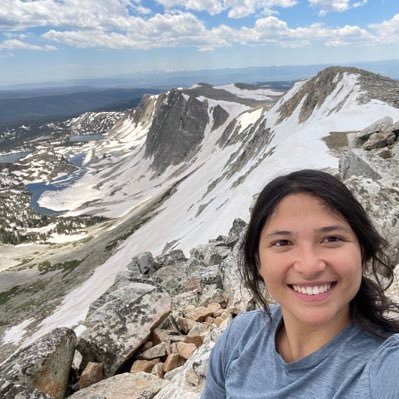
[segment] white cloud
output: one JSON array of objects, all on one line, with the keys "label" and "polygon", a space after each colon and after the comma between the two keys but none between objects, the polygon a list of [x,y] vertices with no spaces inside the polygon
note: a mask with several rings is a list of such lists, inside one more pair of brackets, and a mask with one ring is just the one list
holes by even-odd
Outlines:
[{"label": "white cloud", "polygon": [[375,34],[377,38],[376,41],[378,43],[390,44],[391,43],[399,43],[399,14],[397,14],[389,20],[381,22],[383,23],[369,25],[369,27]]},{"label": "white cloud", "polygon": [[119,28],[118,32],[101,29],[51,30],[41,36],[45,39],[54,42],[81,48],[104,48],[119,49],[126,48],[145,49],[190,46],[196,47],[201,51],[210,51],[217,48],[231,46],[236,44],[253,46],[258,45],[274,45],[287,48],[304,47],[316,42],[329,46],[362,45],[377,41],[375,35],[360,27],[347,25],[342,27],[332,28],[327,27],[322,24],[314,24],[302,27],[290,28],[286,22],[274,16],[259,18],[252,27],[242,27],[237,29],[224,25],[209,29],[195,16],[190,13],[177,12],[169,14],[157,14],[147,19],[137,17],[121,18],[118,23]]},{"label": "white cloud", "polygon": [[61,2],[56,0],[2,0],[0,3],[0,29],[4,31],[15,31],[33,27],[47,26],[56,27],[75,27],[97,29],[101,27],[112,27],[117,28],[117,20],[122,19],[129,18],[129,14],[146,14],[151,11],[147,8],[143,7],[140,1],[135,0],[65,0]]},{"label": "white cloud", "polygon": [[52,51],[56,50],[56,47],[49,45],[39,46],[41,45],[32,44],[24,42],[18,39],[9,39],[2,42],[0,42],[0,49],[13,50],[21,50],[48,51]]},{"label": "white cloud", "polygon": [[360,0],[356,1],[350,0],[308,0],[310,5],[314,7],[319,8],[319,16],[323,16],[330,12],[344,12],[352,8],[356,8],[367,4],[368,0]]},{"label": "white cloud", "polygon": [[[145,6],[146,3],[140,0],[66,0],[62,2],[53,0],[1,0],[0,5],[0,19],[8,39],[2,43],[2,48],[41,50],[54,50],[54,47],[43,46],[41,42],[35,43],[31,33],[25,38],[24,27],[43,26],[49,30],[40,37],[50,43],[58,43],[80,48],[143,49],[177,47],[195,47],[202,51],[209,51],[238,44],[251,46],[264,45],[272,45],[289,48],[309,46],[313,43],[323,44],[327,46],[359,46],[392,41],[399,37],[399,14],[390,20],[364,28],[355,25],[338,27],[329,27],[322,24],[314,24],[306,26],[290,27],[286,22],[274,15],[266,14],[273,7],[290,7],[296,4],[296,0],[156,0],[168,9],[164,14],[155,14]],[[256,22],[251,26],[232,27],[222,24],[211,29],[195,15],[180,8],[189,8],[199,11],[207,8],[208,13],[218,13],[223,10],[235,18],[254,12],[258,12]],[[365,3],[365,0],[352,1],[348,0],[308,0],[312,5],[319,7],[321,11],[339,10]]]},{"label": "white cloud", "polygon": [[175,13],[162,15],[158,14],[146,20],[139,18],[131,18],[125,21],[124,33],[110,32],[102,30],[90,30],[62,31],[50,30],[41,36],[48,40],[66,44],[71,46],[83,48],[130,48],[145,49],[165,47],[192,46],[200,47],[203,46],[214,46],[227,45],[227,43],[217,43],[217,38],[213,38],[210,31],[193,15],[188,13]]},{"label": "white cloud", "polygon": [[211,15],[215,15],[227,10],[229,18],[242,18],[254,14],[258,12],[270,14],[273,7],[285,7],[283,8],[291,7],[297,4],[297,0],[155,0],[169,10],[178,7],[193,11],[205,11]]}]

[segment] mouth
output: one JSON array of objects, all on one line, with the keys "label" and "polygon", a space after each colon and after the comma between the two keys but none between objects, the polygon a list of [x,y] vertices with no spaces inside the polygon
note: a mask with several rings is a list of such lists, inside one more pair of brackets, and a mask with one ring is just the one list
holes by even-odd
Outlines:
[{"label": "mouth", "polygon": [[307,285],[293,284],[288,284],[289,288],[298,293],[310,296],[319,295],[327,292],[333,288],[334,288],[337,283],[338,282],[328,282],[330,283],[326,283],[317,285],[310,285],[312,286]]}]

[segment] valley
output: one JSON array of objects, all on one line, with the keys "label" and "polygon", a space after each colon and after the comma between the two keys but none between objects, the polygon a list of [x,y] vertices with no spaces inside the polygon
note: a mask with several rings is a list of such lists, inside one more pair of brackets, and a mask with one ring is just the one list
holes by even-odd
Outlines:
[{"label": "valley", "polygon": [[[381,170],[383,176],[364,185],[368,188],[385,183],[393,197],[397,186],[394,175],[385,171],[397,164],[398,109],[399,82],[354,68],[330,67],[310,79],[274,86],[264,82],[259,85],[233,84],[214,86],[201,82],[188,88],[174,88],[158,94],[145,94],[137,107],[117,111],[89,112],[73,118],[21,125],[0,132],[3,161],[0,165],[0,313],[1,361],[20,347],[29,344],[60,326],[69,327],[79,334],[86,328],[85,318],[93,303],[129,270],[131,278],[148,279],[150,271],[137,268],[137,257],[146,252],[166,258],[171,254],[179,253],[182,259],[191,259],[184,273],[196,273],[196,253],[205,246],[220,241],[225,248],[235,219],[248,220],[251,204],[263,185],[278,174],[301,168],[321,169],[337,174],[350,170],[344,177],[360,193],[357,170]],[[347,165],[341,159],[358,141],[358,134],[382,119],[378,134],[389,127],[390,140],[376,146],[368,144],[373,151],[357,157],[357,147]],[[168,286],[171,274],[180,272],[165,261],[167,271],[153,272],[159,284]],[[384,207],[383,229],[395,229],[389,209]],[[379,213],[375,205],[368,205],[373,215]]]}]

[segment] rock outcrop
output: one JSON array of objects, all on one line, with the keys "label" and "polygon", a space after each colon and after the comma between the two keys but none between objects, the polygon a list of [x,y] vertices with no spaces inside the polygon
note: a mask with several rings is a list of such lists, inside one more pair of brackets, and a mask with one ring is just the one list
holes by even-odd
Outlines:
[{"label": "rock outcrop", "polygon": [[[55,399],[60,399],[64,398],[67,388],[70,370],[76,343],[76,338],[75,334],[72,330],[65,328],[58,328],[26,347],[21,349],[10,357],[0,365],[0,378],[12,383],[13,387],[7,388],[3,385],[1,389],[9,389],[6,395],[12,395],[9,392],[23,393],[23,389],[36,390],[46,394]],[[18,385],[26,387],[18,389]]]},{"label": "rock outcrop", "polygon": [[[30,346],[19,351],[0,366],[0,396],[6,398],[63,398],[68,396],[74,399],[110,398],[115,399],[133,398],[150,399],[198,399],[204,386],[209,354],[218,337],[235,315],[256,306],[252,295],[242,284],[238,268],[239,250],[246,226],[244,221],[237,219],[227,236],[221,236],[191,250],[188,258],[181,250],[173,249],[173,243],[167,244],[163,254],[154,257],[149,251],[133,258],[127,270],[117,276],[111,288],[93,303],[83,324],[86,328],[76,343],[75,333],[67,329],[57,329]],[[363,205],[378,228],[391,244],[389,253],[394,263],[399,264],[399,155],[398,124],[391,119],[386,118],[359,132],[341,161],[339,174]],[[395,299],[399,300],[399,284],[397,279],[387,292]],[[81,358],[75,352],[75,359],[71,367],[74,350],[79,350]]]},{"label": "rock outcrop", "polygon": [[391,245],[388,252],[394,264],[399,264],[399,158],[399,123],[394,121],[388,116],[375,122],[358,133],[353,141],[353,145],[340,160],[340,173],[345,183],[354,193],[375,223],[378,229]]},{"label": "rock outcrop", "polygon": [[204,137],[205,128],[209,120],[207,101],[202,102],[195,97],[185,94],[180,90],[174,89],[166,93],[160,95],[155,106],[156,110],[153,121],[151,125],[147,136],[145,154],[146,157],[152,157],[152,168],[161,174],[168,166],[177,165],[184,161],[188,162],[197,152]]},{"label": "rock outcrop", "polygon": [[110,377],[127,361],[131,358],[135,351],[144,344],[153,329],[165,319],[171,311],[169,295],[159,287],[146,281],[132,281],[127,277],[118,279],[114,285],[91,306],[86,321],[88,328],[81,336],[78,345],[78,349],[82,355],[82,368],[86,366],[88,362],[98,362],[103,364],[105,376]]},{"label": "rock outcrop", "polygon": [[167,384],[168,382],[152,374],[142,372],[137,374],[125,373],[113,376],[85,389],[79,391],[70,396],[71,399],[91,399],[95,398],[130,399],[152,399],[161,388]]}]

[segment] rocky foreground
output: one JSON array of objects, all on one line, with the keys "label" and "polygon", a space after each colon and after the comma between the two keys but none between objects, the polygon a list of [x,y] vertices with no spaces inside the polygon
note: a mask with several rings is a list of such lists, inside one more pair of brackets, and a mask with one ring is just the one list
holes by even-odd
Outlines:
[{"label": "rocky foreground", "polygon": [[[204,384],[209,353],[217,338],[232,318],[241,311],[254,308],[255,304],[251,295],[240,283],[237,267],[238,250],[245,227],[244,221],[236,219],[228,236],[221,236],[205,245],[192,249],[188,259],[181,250],[172,250],[168,244],[161,255],[154,258],[150,253],[145,253],[133,259],[126,271],[118,275],[110,289],[92,304],[84,323],[85,329],[78,338],[70,328],[59,328],[17,352],[0,365],[0,398],[61,398],[86,399],[93,398],[190,399],[199,398]],[[357,133],[350,148],[341,158],[339,174],[363,204],[379,228],[391,243],[390,254],[395,264],[399,264],[399,140],[399,124],[388,117]],[[399,286],[397,280],[389,289],[390,295],[399,300]]]}]

